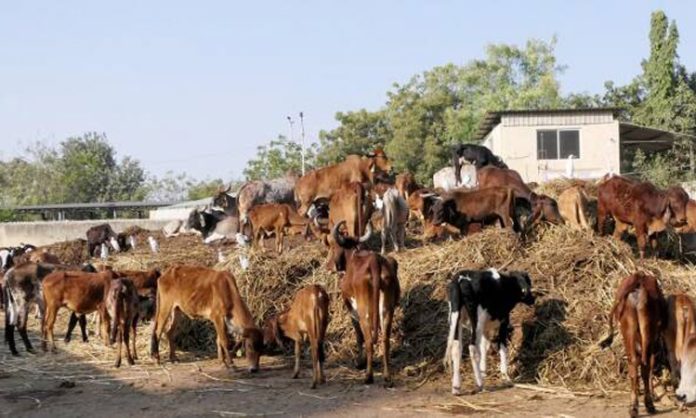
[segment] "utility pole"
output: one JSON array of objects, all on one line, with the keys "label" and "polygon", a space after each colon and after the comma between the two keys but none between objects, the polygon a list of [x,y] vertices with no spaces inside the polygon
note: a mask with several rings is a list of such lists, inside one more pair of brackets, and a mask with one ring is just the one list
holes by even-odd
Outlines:
[{"label": "utility pole", "polygon": [[301,125],[301,170],[303,177],[305,174],[305,132],[303,120],[303,113],[302,110],[299,114]]},{"label": "utility pole", "polygon": [[294,135],[293,134],[293,128],[294,122],[291,117],[292,116],[287,116],[287,118],[289,125],[289,139],[292,143]]}]

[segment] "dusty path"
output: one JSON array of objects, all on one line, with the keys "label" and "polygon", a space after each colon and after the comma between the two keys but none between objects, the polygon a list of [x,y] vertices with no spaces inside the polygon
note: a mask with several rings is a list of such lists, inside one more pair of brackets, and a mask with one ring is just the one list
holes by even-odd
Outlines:
[{"label": "dusty path", "polygon": [[[316,390],[309,389],[309,361],[299,380],[290,379],[292,359],[288,358],[264,358],[261,372],[253,377],[243,370],[243,360],[237,360],[235,371],[223,369],[216,360],[183,353],[180,362],[159,367],[145,357],[148,352],[142,344],[139,350],[141,359],[135,367],[124,366],[119,371],[112,367],[114,353],[93,338],[87,345],[75,340],[68,345],[58,341],[58,353],[30,355],[24,353],[19,359],[10,356],[6,345],[0,345],[0,416],[23,417],[73,417],[114,416],[161,417],[314,416],[350,417],[393,416],[449,416],[455,414],[479,416],[527,416],[624,417],[627,411],[628,393],[618,393],[603,397],[572,394],[562,390],[546,390],[537,386],[500,389],[472,396],[453,397],[449,395],[448,382],[443,378],[414,390],[398,378],[394,389],[383,389],[379,373],[374,386],[363,385],[355,371],[339,366],[329,367],[327,374],[329,383]],[[664,416],[685,414],[676,411],[669,402],[658,406],[659,412],[668,412]],[[145,328],[140,340],[147,340]],[[690,411],[687,415],[696,415],[696,411]],[[0,324],[5,322],[0,313]]]}]

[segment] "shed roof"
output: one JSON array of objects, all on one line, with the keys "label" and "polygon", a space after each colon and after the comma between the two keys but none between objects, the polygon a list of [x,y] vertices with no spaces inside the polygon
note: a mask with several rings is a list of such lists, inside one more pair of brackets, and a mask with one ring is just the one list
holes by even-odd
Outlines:
[{"label": "shed roof", "polygon": [[533,115],[546,114],[551,115],[558,114],[589,113],[601,113],[610,112],[615,115],[623,109],[612,107],[595,107],[593,108],[570,108],[548,109],[523,109],[513,110],[513,109],[493,111],[487,111],[480,123],[474,138],[476,140],[483,140],[493,128],[501,122],[502,116],[507,115],[532,114]]}]

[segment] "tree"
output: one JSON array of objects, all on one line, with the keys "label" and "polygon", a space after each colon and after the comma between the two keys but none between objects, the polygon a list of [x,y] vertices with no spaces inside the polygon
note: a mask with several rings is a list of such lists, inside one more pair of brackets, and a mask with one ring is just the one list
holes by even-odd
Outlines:
[{"label": "tree", "polygon": [[221,179],[215,179],[213,180],[203,180],[194,182],[188,187],[187,196],[188,200],[196,200],[203,199],[208,197],[212,197],[219,189],[219,188],[224,186],[224,181]]},{"label": "tree", "polygon": [[[257,147],[257,152],[256,157],[247,162],[247,166],[244,170],[244,174],[247,180],[267,180],[282,177],[291,171],[300,174],[301,172],[301,145],[288,139],[280,134],[277,139],[273,140],[268,144]],[[316,149],[316,145],[312,144],[305,149],[305,164],[307,170],[311,169],[314,164]]]},{"label": "tree", "polygon": [[319,148],[322,152],[317,155],[317,163],[322,166],[339,162],[344,160],[346,156],[351,154],[364,155],[373,151],[377,148],[383,148],[391,136],[387,117],[384,111],[371,112],[363,109],[357,111],[337,112],[335,118],[339,123],[338,127],[330,131],[321,130],[319,135],[320,141]]}]

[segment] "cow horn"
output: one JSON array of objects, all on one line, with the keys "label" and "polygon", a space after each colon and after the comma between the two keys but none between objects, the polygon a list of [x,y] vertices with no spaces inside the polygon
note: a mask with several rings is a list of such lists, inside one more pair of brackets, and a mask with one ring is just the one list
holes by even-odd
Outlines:
[{"label": "cow horn", "polygon": [[359,242],[362,243],[363,243],[367,242],[370,238],[372,234],[372,228],[371,223],[368,222],[365,233],[363,236],[359,238]]},{"label": "cow horn", "polygon": [[344,238],[338,231],[342,224],[343,225],[347,223],[344,219],[343,221],[341,221],[335,225],[332,231],[332,235],[334,239],[339,246],[344,247],[346,244],[345,236]]}]

